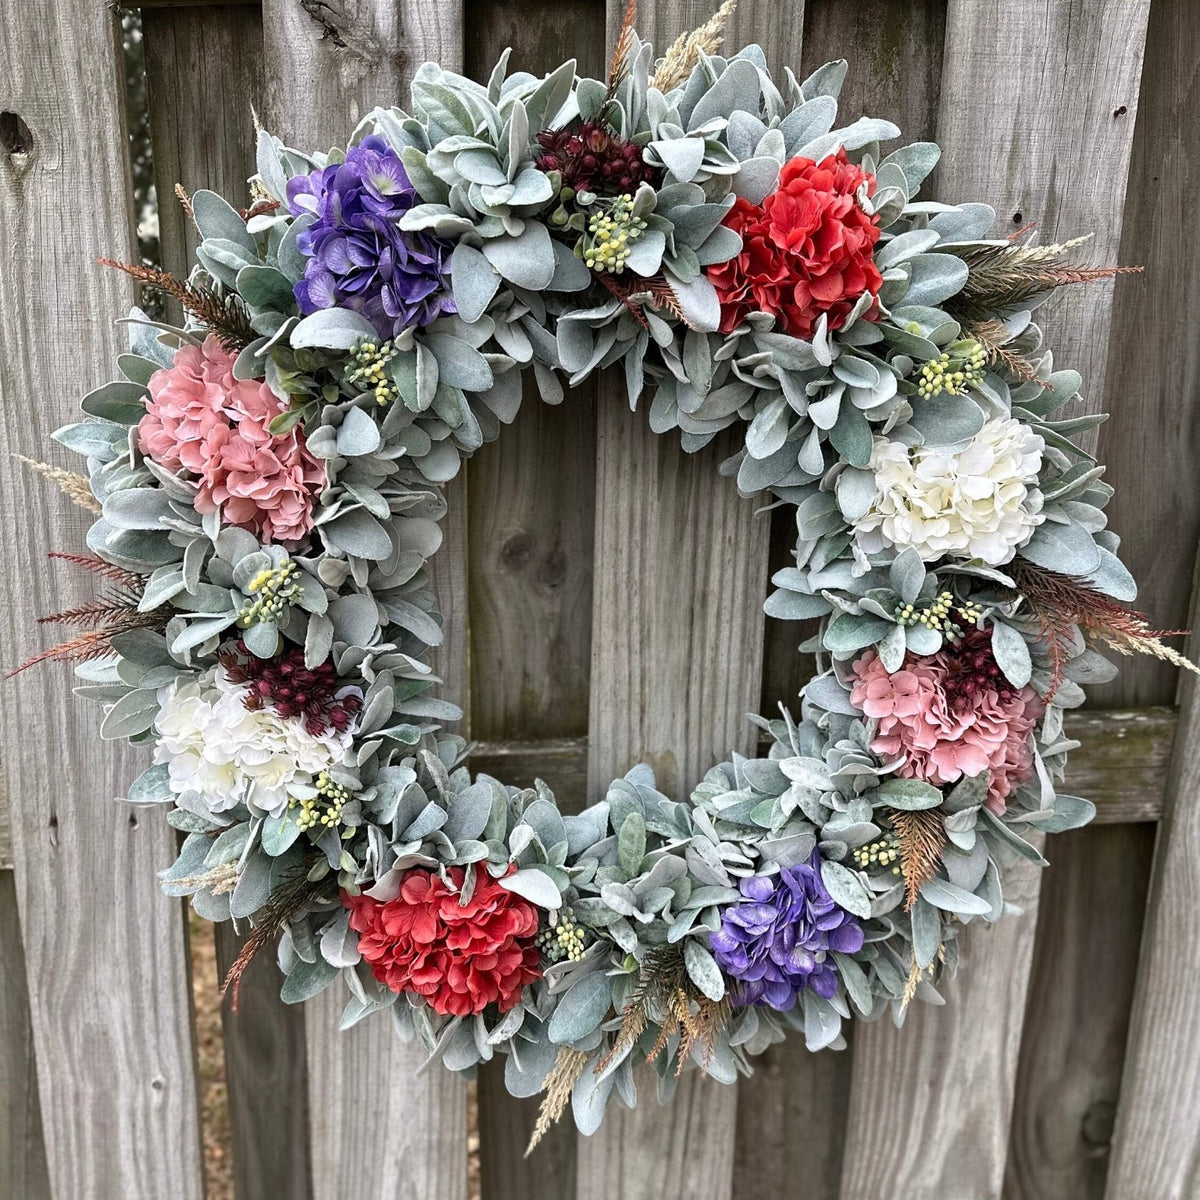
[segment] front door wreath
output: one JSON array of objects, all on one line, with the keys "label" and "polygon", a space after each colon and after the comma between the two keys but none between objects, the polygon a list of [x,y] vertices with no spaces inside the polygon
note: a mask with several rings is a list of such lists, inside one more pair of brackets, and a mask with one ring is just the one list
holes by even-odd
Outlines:
[{"label": "front door wreath", "polygon": [[[1113,274],[1068,265],[1069,246],[990,238],[992,208],[916,198],[940,151],[924,142],[882,153],[900,130],[874,117],[836,124],[844,62],[774,81],[758,46],[721,58],[717,19],[655,61],[629,15],[607,81],[579,78],[571,61],[542,78],[509,70],[506,53],[484,86],[427,63],[415,73],[410,112],[380,108],[363,119],[345,151],[301,153],[261,131],[250,208],[241,212],[210,191],[183,198],[203,238],[187,282],[141,266],[124,269],[183,304],[186,326],[172,329],[135,310],[121,377],[84,398],[85,419],[54,436],[87,459],[87,478],[51,471],[96,516],[84,554],[61,554],[113,585],[91,605],[51,617],[83,631],[37,658],[76,661],[81,694],[106,704],[101,736],[152,745],[155,762],[128,789],[132,804],[162,804],[185,840],[162,885],[212,921],[247,921],[253,930],[230,982],[258,950],[277,943],[285,1001],[302,1002],[340,977],[350,990],[343,1027],[381,1010],[455,1071],[503,1053],[512,1094],[546,1094],[540,1131],[571,1102],[580,1129],[596,1130],[611,1093],[633,1106],[635,1059],[653,1062],[664,1098],[689,1064],[726,1083],[793,1029],[814,1049],[843,1047],[843,1021],[903,1014],[957,967],[962,925],[1001,918],[1005,865],[1043,859],[1029,837],[1085,824],[1093,805],[1054,790],[1070,749],[1062,714],[1114,671],[1098,649],[1178,659],[1124,603],[1136,595],[1102,511],[1112,492],[1072,437],[1102,419],[1056,415],[1079,391],[1079,374],[1055,367],[1030,313],[1057,286]],[[716,764],[685,800],[661,795],[649,767],[637,766],[580,815],[564,815],[544,784],[524,791],[467,771],[465,742],[442,728],[461,714],[436,696],[427,651],[443,639],[426,566],[439,547],[444,484],[516,415],[529,374],[546,403],[606,366],[622,370],[632,405],[648,399],[650,426],[693,451],[736,424],[745,447],[724,466],[743,494],[795,506],[795,565],[777,573],[765,611],[782,619],[819,618],[819,674],[803,688],[799,715],[763,721],[770,755]]]}]

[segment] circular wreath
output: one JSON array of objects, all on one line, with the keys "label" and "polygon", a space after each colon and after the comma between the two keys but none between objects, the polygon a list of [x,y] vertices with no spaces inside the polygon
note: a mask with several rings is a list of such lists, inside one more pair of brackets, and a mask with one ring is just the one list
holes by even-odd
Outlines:
[{"label": "circular wreath", "polygon": [[[88,478],[55,474],[98,517],[76,562],[115,583],[116,592],[56,619],[87,624],[82,634],[40,656],[79,661],[80,693],[107,705],[101,736],[152,744],[155,763],[129,787],[129,802],[162,805],[185,840],[162,885],[211,921],[248,920],[254,930],[231,981],[255,951],[277,941],[285,1001],[302,1002],[340,977],[351,991],[342,1027],[382,1009],[454,1071],[504,1054],[512,1094],[546,1093],[543,1127],[571,1102],[580,1129],[596,1130],[611,1092],[633,1105],[635,1059],[653,1062],[664,1098],[689,1064],[729,1083],[764,1049],[798,1029],[812,1050],[843,1047],[843,1021],[903,1015],[912,999],[940,1002],[935,982],[956,969],[961,926],[1003,915],[1002,871],[1017,857],[1041,863],[1037,835],[1087,823],[1092,804],[1054,791],[1070,748],[1062,713],[1113,670],[1093,646],[1177,658],[1124,603],[1136,594],[1102,511],[1111,494],[1091,456],[1069,440],[1101,417],[1054,418],[1081,384],[1075,371],[1055,370],[1030,311],[1058,285],[1110,273],[1066,267],[1067,247],[988,239],[993,209],[915,199],[940,152],[928,142],[880,152],[900,130],[877,118],[835,126],[844,62],[775,82],[758,46],[719,58],[711,24],[659,60],[627,27],[608,82],[578,77],[571,61],[541,79],[497,65],[486,87],[427,63],[416,72],[410,108],[372,111],[344,151],[306,155],[261,132],[251,208],[241,213],[207,190],[187,202],[203,239],[191,278],[125,268],[183,303],[187,324],[173,329],[135,310],[121,375],[82,400],[86,418],[54,436],[87,459]],[[439,546],[444,484],[518,412],[526,367],[549,404],[600,368],[621,365],[632,404],[649,394],[649,423],[693,452],[731,424],[745,431],[745,447],[723,467],[747,497],[767,491],[796,510],[795,565],[779,572],[765,611],[778,619],[819,618],[819,674],[802,689],[800,715],[759,722],[773,741],[768,757],[719,763],[683,801],[659,793],[649,767],[637,766],[579,815],[564,815],[547,786],[520,790],[466,770],[467,744],[441,727],[461,713],[436,695],[427,652],[443,638],[426,567]]]}]

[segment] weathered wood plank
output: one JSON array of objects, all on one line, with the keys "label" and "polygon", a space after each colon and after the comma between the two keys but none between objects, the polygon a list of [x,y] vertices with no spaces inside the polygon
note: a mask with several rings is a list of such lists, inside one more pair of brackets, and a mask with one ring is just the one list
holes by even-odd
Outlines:
[{"label": "weathered wood plank", "polygon": [[1011,1141],[1003,1193],[1005,1200],[1099,1200],[1103,1195],[1134,982],[1133,971],[1140,939],[1155,830],[1149,825],[1094,827],[1048,838],[1046,854],[1053,866],[1044,878],[1030,990],[1021,1047]]},{"label": "weathered wood plank", "polygon": [[[387,1019],[370,1019],[343,1035],[336,1028],[347,995],[335,986],[307,1006],[310,1124],[315,1200],[346,1196],[417,1195],[459,1200],[466,1195],[466,1087],[461,1079],[441,1070],[415,1074],[424,1057],[418,1047],[399,1042]],[[266,124],[293,144],[318,147],[344,144],[357,120],[374,106],[407,102],[407,81],[416,65],[430,57],[451,68],[461,61],[462,25],[460,4],[391,3],[386,0],[354,0],[334,6],[268,0],[263,9],[266,56]],[[465,510],[461,489],[451,488],[437,581],[454,657],[442,656],[435,665],[449,682],[442,694],[457,700],[466,695],[463,555]]]},{"label": "weathered wood plank", "polygon": [[[1200,450],[1200,425],[1195,418],[1200,397],[1200,340],[1191,333],[1200,319],[1200,243],[1193,234],[1200,219],[1200,156],[1189,122],[1200,93],[1200,6],[1168,0],[1151,5],[1143,89],[1138,108],[1119,260],[1145,266],[1145,274],[1119,279],[1105,407],[1112,415],[1100,432],[1100,461],[1109,464],[1106,478],[1117,490],[1108,510],[1111,527],[1122,535],[1122,555],[1143,589],[1141,603],[1157,628],[1186,627],[1190,603],[1191,563],[1200,533],[1200,477],[1193,467]],[[1170,703],[1174,697],[1178,672],[1167,663],[1141,656],[1122,661],[1119,681],[1093,690],[1093,702],[1104,706]],[[1113,111],[1113,122],[1135,119],[1117,108]]]},{"label": "weathered wood plank", "polygon": [[172,193],[178,183],[190,193],[205,187],[217,191],[238,207],[248,205],[248,178],[255,169],[255,140],[252,109],[261,109],[263,80],[262,12],[252,6],[218,6],[143,13],[143,32],[152,145],[159,214],[160,250],[165,270],[187,274],[200,236]]},{"label": "weathered wood plank", "polygon": [[[1068,714],[1065,726],[1066,734],[1081,744],[1072,754],[1063,790],[1090,799],[1097,807],[1096,824],[1120,824],[1157,821],[1163,809],[1166,773],[1170,762],[1177,721],[1175,709],[1163,706],[1124,710],[1084,710]],[[525,741],[480,741],[472,754],[472,768],[527,787],[538,777],[572,799],[583,792],[586,777],[587,739],[548,739]],[[767,745],[762,743],[758,753],[766,753]]]},{"label": "weathered wood plank", "polygon": [[[1200,1009],[1195,1000],[1200,981],[1200,927],[1194,914],[1200,890],[1200,862],[1195,851],[1200,839],[1200,693],[1193,675],[1187,674],[1183,682],[1180,732],[1168,781],[1166,805],[1158,831],[1132,1018],[1106,1196],[1111,1200],[1188,1200],[1200,1191]],[[1200,643],[1200,559],[1193,591],[1191,648]]]},{"label": "weathered wood plank", "polygon": [[41,1126],[24,957],[18,915],[15,883],[12,870],[0,870],[0,1194],[24,1200],[50,1200],[51,1195]]},{"label": "weathered wood plank", "polygon": [[[483,448],[470,462],[470,556],[471,726],[473,735],[490,739],[575,737],[586,733],[590,667],[595,454],[595,382],[571,390],[557,408],[543,404],[532,376],[528,376],[523,406],[512,428],[504,430],[499,441]],[[605,61],[603,0],[586,0],[566,8],[557,0],[469,0],[466,16],[466,71],[472,78],[486,79],[503,48],[512,46],[511,69],[542,73],[576,57],[580,74],[603,75]],[[552,1129],[531,1159],[522,1157],[539,1110],[537,1099],[515,1100],[504,1089],[502,1062],[483,1067],[479,1079],[481,1181],[485,1200],[504,1200],[531,1195],[569,1200],[574,1190],[575,1136],[569,1119]],[[533,781],[519,755],[492,762],[473,755],[471,767],[514,785]],[[581,758],[573,780],[539,769],[563,802],[583,805],[585,764]]]},{"label": "weathered wood plank", "polygon": [[[469,463],[471,528],[470,546],[471,726],[474,736],[492,739],[581,736],[587,729],[594,507],[594,383],[569,391],[561,406],[544,405],[531,375],[527,377],[524,403],[515,423],[496,442],[484,447]],[[572,5],[568,22],[556,0],[473,0],[468,9],[466,67],[470,77],[485,80],[505,47],[512,47],[511,69],[543,73],[574,56],[580,73],[599,77],[604,72],[604,4],[598,0]]]},{"label": "weathered wood plank", "polygon": [[[949,2],[938,137],[943,149],[940,196],[948,200],[988,199],[1011,230],[1037,220],[1046,240],[1095,229],[1094,253],[1099,262],[1115,258],[1119,244],[1133,124],[1112,116],[1122,104],[1131,116],[1136,106],[1149,0],[1028,0],[1007,4]],[[963,973],[949,988],[946,1009],[914,1011],[902,1032],[882,1023],[863,1028],[856,1039],[853,1090],[842,1189],[844,1200],[879,1200],[902,1193],[916,1200],[959,1193],[985,1200],[1001,1195],[1040,883],[1038,870],[1022,866],[1010,872],[1006,892],[1025,909],[985,935],[967,931]],[[1104,285],[1060,298],[1044,323],[1058,363],[1083,370],[1091,396],[1078,411],[1097,411],[1103,391],[1112,298],[1112,286]],[[997,179],[997,162],[1009,163],[1007,178]]]},{"label": "weathered wood plank", "polygon": [[[73,700],[67,671],[47,667],[0,688],[0,730],[8,795],[12,802],[16,881],[49,1174],[55,1196],[170,1196],[199,1200],[202,1182],[184,931],[180,903],[157,896],[154,873],[173,859],[174,833],[160,818],[110,804],[146,764],[146,754],[98,741],[98,712]],[[0,227],[7,232],[0,254],[0,343],[0,393],[6,397],[0,452],[45,457],[51,429],[75,417],[75,396],[115,374],[114,359],[126,339],[112,321],[128,309],[134,290],[128,281],[95,265],[97,255],[133,256],[132,204],[116,22],[113,11],[85,0],[59,0],[8,14],[0,52],[0,107],[8,112],[0,155]],[[33,630],[33,617],[82,599],[91,588],[45,565],[46,550],[81,546],[85,520],[51,489],[33,485],[9,468],[0,477],[0,504],[12,517],[0,531],[0,551],[7,566],[2,640],[15,658],[43,643]],[[86,197],[65,214],[69,197]]]},{"label": "weathered wood plank", "polygon": [[12,870],[12,858],[11,835],[9,804],[2,787],[0,787],[0,870]]},{"label": "weathered wood plank", "polygon": [[[769,525],[715,473],[722,453],[733,449],[729,436],[696,455],[683,455],[674,439],[653,435],[642,412],[631,416],[617,381],[602,380],[597,418],[596,564],[594,581],[592,679],[589,721],[589,798],[600,799],[609,781],[640,760],[650,763],[664,792],[683,796],[730,749],[751,750],[755,739],[745,717],[761,697],[762,601],[766,583]],[[617,1194],[624,1198],[731,1197],[737,1091],[694,1076],[682,1082],[669,1108],[655,1106],[649,1080],[642,1080],[643,1102],[633,1113],[614,1107],[596,1136],[580,1140],[577,1196],[590,1200]],[[752,3],[741,7],[728,41],[732,48],[757,37],[776,54],[798,57],[803,7]],[[641,15],[640,31],[662,50],[679,34],[708,18],[707,4],[666,0]],[[625,6],[614,0],[608,6],[610,45]]]},{"label": "weathered wood plank", "polygon": [[1022,916],[1009,915],[993,929],[966,931],[963,968],[957,979],[939,987],[947,1002],[943,1008],[914,1004],[901,1031],[884,1021],[858,1027],[855,1034],[852,1089],[841,1190],[842,1200],[892,1200],[899,1195],[927,1200],[956,1196],[978,1200],[1000,1196],[1027,981],[1037,915],[1039,868],[1023,862],[1005,877],[1005,898],[1022,909]]},{"label": "weathered wood plank", "polygon": [[[190,193],[208,187],[239,205],[247,204],[247,179],[255,169],[252,108],[261,107],[263,67],[262,16],[259,8],[244,5],[158,9],[142,14],[157,194],[160,200],[160,250],[163,268],[184,276],[189,271],[199,235],[171,194],[176,182]],[[234,1014],[227,996],[221,1009],[232,1140],[234,1188],[240,1200],[269,1194],[282,1200],[308,1200],[311,1188],[308,1139],[294,1134],[307,1126],[307,1069],[304,1012],[283,1004],[279,997],[281,977],[270,954],[253,963],[241,981],[239,1011]],[[245,941],[228,923],[215,929],[218,975],[223,976]],[[219,978],[201,981],[204,987],[219,987]]]},{"label": "weathered wood plank", "polygon": [[452,70],[462,62],[462,0],[440,0],[435,4],[414,0],[340,0],[336,3],[312,3],[301,0],[265,0],[263,7],[267,62],[265,123],[287,141],[293,137],[309,148],[343,145],[360,118],[377,105],[408,104],[408,81],[416,67],[428,59]]},{"label": "weathered wood plank", "polygon": [[488,738],[576,736],[586,731],[589,687],[594,479],[594,384],[571,391],[561,406],[551,408],[540,401],[532,376],[525,383],[530,392],[512,428],[505,430],[500,441],[484,447],[469,465],[471,519],[470,560],[471,654],[474,685],[471,700],[472,731]]},{"label": "weathered wood plank", "polygon": [[755,735],[745,716],[757,702],[762,629],[761,598],[766,586],[767,525],[717,472],[718,463],[734,449],[733,437],[722,437],[698,454],[684,455],[673,439],[652,434],[642,414],[630,414],[619,395],[602,391],[597,430],[597,508],[591,706],[589,725],[589,798],[602,798],[608,783],[641,760],[651,764],[665,793],[684,796],[716,761],[734,749],[749,753]]},{"label": "weathered wood plank", "polygon": [[[1200,286],[1195,277],[1197,247],[1189,232],[1198,213],[1199,160],[1181,122],[1193,104],[1198,71],[1194,52],[1200,21],[1195,5],[1151,4],[1140,99],[1135,116],[1117,95],[1103,120],[1114,127],[1136,119],[1119,261],[1146,264],[1146,274],[1118,280],[1104,404],[1112,417],[1100,432],[1100,457],[1117,492],[1109,511],[1110,526],[1124,537],[1123,556],[1143,586],[1143,603],[1158,626],[1178,627],[1187,623],[1193,557],[1200,523],[1200,494],[1191,462],[1196,448],[1195,423],[1179,417],[1197,397],[1199,357],[1194,339],[1180,335],[1200,313]],[[1051,902],[1039,927],[1025,1035],[1022,1044],[1005,1195],[1010,1200],[1054,1196],[1099,1198],[1103,1193],[1143,922],[1140,902],[1154,846],[1145,829],[1121,831],[1118,852],[1109,831],[1096,830],[1052,841]],[[1090,691],[1089,702],[1104,705],[1169,704],[1174,698],[1177,672],[1166,663],[1140,656],[1121,660],[1118,680]],[[1158,801],[1168,776],[1167,760],[1150,767]]]}]

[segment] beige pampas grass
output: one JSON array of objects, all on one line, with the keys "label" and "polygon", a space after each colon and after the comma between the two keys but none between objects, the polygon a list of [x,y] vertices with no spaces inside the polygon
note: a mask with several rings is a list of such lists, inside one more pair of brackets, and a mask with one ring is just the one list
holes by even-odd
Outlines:
[{"label": "beige pampas grass", "polygon": [[722,47],[726,22],[737,7],[737,0],[726,0],[708,22],[689,33],[682,34],[668,50],[658,65],[650,85],[664,93],[683,83],[699,60],[700,51],[711,55]]},{"label": "beige pampas grass", "polygon": [[97,516],[102,513],[102,506],[93,494],[88,479],[82,475],[35,460],[16,453],[14,457],[56,484],[64,494],[76,504]]}]

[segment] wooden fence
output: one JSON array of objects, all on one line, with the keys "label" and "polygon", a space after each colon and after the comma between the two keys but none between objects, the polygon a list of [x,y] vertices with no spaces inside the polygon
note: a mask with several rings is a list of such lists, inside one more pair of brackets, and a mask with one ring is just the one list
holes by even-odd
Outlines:
[{"label": "wooden fence", "polygon": [[[905,1029],[860,1026],[847,1053],[810,1056],[795,1038],[735,1089],[698,1080],[665,1109],[616,1110],[591,1140],[562,1125],[531,1159],[521,1157],[534,1105],[509,1099],[493,1069],[478,1084],[484,1198],[855,1200],[1180,1200],[1200,1194],[1200,706],[1165,663],[1134,661],[1076,718],[1071,789],[1098,802],[1096,825],[1050,839],[1051,870],[1013,881],[1025,914],[969,936],[967,962],[945,1009],[913,1012]],[[730,41],[763,43],[773,65],[811,69],[833,56],[852,60],[842,111],[895,118],[909,140],[936,137],[946,151],[934,194],[992,201],[1007,229],[1037,221],[1047,239],[1093,230],[1094,261],[1144,262],[1148,273],[1061,299],[1049,323],[1059,363],[1085,372],[1085,408],[1113,413],[1098,442],[1118,494],[1110,511],[1156,624],[1187,625],[1200,515],[1196,398],[1200,392],[1200,4],[1173,0],[742,0]],[[516,783],[540,775],[580,804],[639,757],[653,761],[665,790],[681,792],[731,749],[752,749],[745,712],[792,700],[807,668],[794,652],[802,631],[760,617],[769,569],[783,564],[788,530],[756,515],[715,472],[727,445],[686,457],[604,382],[573,391],[559,408],[530,403],[507,438],[479,453],[453,491],[438,579],[453,647],[441,664],[481,744],[474,763]],[[46,670],[3,687],[0,716],[8,815],[0,797],[0,1196],[17,1200],[198,1200],[203,1191],[185,926],[179,902],[157,896],[152,874],[171,860],[173,833],[159,817],[110,806],[144,756],[98,744],[96,714],[73,702],[63,676]],[[599,73],[624,0],[277,0],[219,5],[162,0],[142,8],[158,191],[168,202],[174,183],[240,196],[252,167],[251,106],[291,144],[332,146],[376,103],[404,102],[410,72],[427,57],[480,77],[505,45],[532,71],[577,56],[582,73]],[[40,455],[83,391],[107,377],[123,336],[110,322],[132,299],[126,280],[93,265],[97,256],[134,254],[116,15],[105,0],[5,0],[0,78],[0,453]],[[384,1019],[336,1033],[341,998],[325,995],[299,1011],[279,1004],[273,963],[258,963],[224,1028],[239,1200],[462,1200],[467,1194],[467,1086],[394,1039]],[[7,662],[31,649],[33,615],[59,607],[64,581],[48,569],[44,552],[82,538],[79,515],[5,466],[0,482],[0,554],[8,587],[0,618]],[[711,0],[645,1],[640,28],[660,46],[707,17]],[[183,270],[195,236],[169,201],[160,214],[164,266]],[[218,956],[227,963],[237,944],[222,929]]]}]

